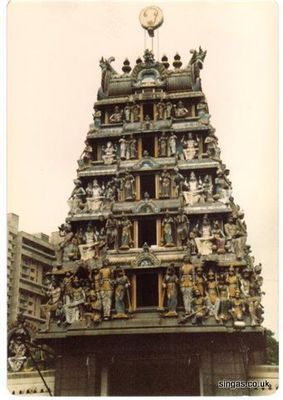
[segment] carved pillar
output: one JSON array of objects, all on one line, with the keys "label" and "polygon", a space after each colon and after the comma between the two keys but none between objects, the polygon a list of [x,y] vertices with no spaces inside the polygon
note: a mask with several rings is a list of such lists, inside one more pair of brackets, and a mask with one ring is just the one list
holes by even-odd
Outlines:
[{"label": "carved pillar", "polygon": [[133,275],[131,278],[131,298],[132,306],[132,310],[135,311],[137,307],[136,294],[136,275]]},{"label": "carved pillar", "polygon": [[98,145],[97,146],[97,160],[102,160],[102,145],[100,144]]},{"label": "carved pillar", "polygon": [[154,138],[154,157],[158,157],[159,153],[158,155],[158,138],[156,135]]},{"label": "carved pillar", "polygon": [[156,221],[156,242],[157,246],[160,246],[161,244],[161,221],[162,220],[158,219]]},{"label": "carved pillar", "polygon": [[202,158],[202,156],[204,152],[204,145],[203,136],[201,135],[199,135],[199,158]]},{"label": "carved pillar", "polygon": [[101,370],[101,385],[100,396],[107,396],[108,394],[108,387],[109,375],[108,366],[103,366]]},{"label": "carved pillar", "polygon": [[191,107],[191,117],[195,117],[196,115],[196,109],[195,104],[192,104]]},{"label": "carved pillar", "polygon": [[141,159],[142,157],[142,138],[138,138],[138,159]]},{"label": "carved pillar", "polygon": [[140,108],[140,121],[144,121],[144,110],[143,109],[144,105],[141,105]]},{"label": "carved pillar", "polygon": [[157,110],[156,103],[154,103],[153,106],[153,121],[156,121],[157,119]]},{"label": "carved pillar", "polygon": [[109,123],[109,112],[107,111],[105,111],[105,119],[104,123],[107,124]]},{"label": "carved pillar", "polygon": [[159,309],[163,309],[165,305],[164,304],[164,288],[162,287],[163,279],[163,275],[161,271],[158,275],[158,305]]},{"label": "carved pillar", "polygon": [[138,221],[136,220],[134,221],[133,222],[133,232],[134,230],[133,235],[134,247],[136,248],[140,247],[138,245],[139,240],[138,229]]},{"label": "carved pillar", "polygon": [[155,195],[156,199],[159,199],[160,189],[160,179],[159,181],[160,177],[159,174],[156,174],[155,177]]},{"label": "carved pillar", "polygon": [[135,182],[136,194],[136,200],[140,200],[142,198],[142,194],[140,192],[140,177],[138,174],[135,178]]}]

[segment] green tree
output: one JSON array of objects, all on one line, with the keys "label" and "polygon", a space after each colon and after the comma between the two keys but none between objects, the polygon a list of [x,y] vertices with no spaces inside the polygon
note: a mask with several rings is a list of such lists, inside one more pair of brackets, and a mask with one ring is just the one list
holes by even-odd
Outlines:
[{"label": "green tree", "polygon": [[266,329],[266,341],[267,347],[266,351],[267,359],[267,364],[270,365],[278,365],[279,363],[279,343],[274,337],[274,332],[268,329]]}]

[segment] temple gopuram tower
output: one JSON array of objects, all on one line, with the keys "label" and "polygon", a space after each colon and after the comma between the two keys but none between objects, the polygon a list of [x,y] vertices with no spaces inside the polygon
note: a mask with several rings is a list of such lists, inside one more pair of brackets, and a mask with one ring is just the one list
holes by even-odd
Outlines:
[{"label": "temple gopuram tower", "polygon": [[[244,213],[234,200],[228,170],[222,159],[215,130],[210,123],[210,115],[200,76],[207,53],[199,46],[184,62],[177,53],[171,65],[165,54],[159,62],[149,49],[131,65],[128,59],[124,61],[121,74],[114,69],[113,57],[100,59],[101,83],[94,106],[93,119],[80,157],[73,190],[68,201],[71,210],[57,235],[57,260],[50,277],[49,298],[42,310],[48,320],[37,336],[39,341],[50,345],[56,353],[55,395],[232,395],[249,394],[248,389],[229,390],[221,388],[219,382],[226,380],[248,380],[248,365],[264,363],[265,335],[261,324],[263,320],[261,264],[255,265],[248,242]],[[140,12],[141,23],[151,37],[163,21],[162,12],[158,7],[150,7]],[[154,13],[154,21],[147,16]]]}]

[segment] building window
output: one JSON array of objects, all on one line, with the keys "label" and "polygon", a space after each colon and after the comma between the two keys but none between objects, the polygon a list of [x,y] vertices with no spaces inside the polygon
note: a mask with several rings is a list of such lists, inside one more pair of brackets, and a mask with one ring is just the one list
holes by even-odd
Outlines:
[{"label": "building window", "polygon": [[156,197],[155,177],[155,175],[149,174],[145,174],[140,176],[140,198],[143,199],[144,197],[145,192],[147,192],[149,194],[149,198],[151,198],[151,199]]},{"label": "building window", "polygon": [[142,272],[137,274],[136,279],[136,292],[137,306],[138,308],[145,307],[158,307],[158,274],[155,272]]},{"label": "building window", "polygon": [[146,242],[149,246],[153,245],[157,245],[156,230],[156,220],[152,218],[144,218],[138,222],[138,230],[139,228],[138,235],[139,239],[138,243],[138,247],[142,247]]},{"label": "building window", "polygon": [[146,150],[148,154],[148,155],[152,157],[154,157],[155,153],[154,155],[155,144],[154,141],[154,137],[143,137],[142,140],[142,153],[143,155]]}]

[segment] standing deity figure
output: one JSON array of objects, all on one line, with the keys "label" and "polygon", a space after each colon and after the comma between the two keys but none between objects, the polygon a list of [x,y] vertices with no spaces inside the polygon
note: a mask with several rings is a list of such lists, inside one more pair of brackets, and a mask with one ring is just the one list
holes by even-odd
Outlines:
[{"label": "standing deity figure", "polygon": [[218,320],[222,323],[228,321],[231,317],[231,302],[228,296],[227,286],[221,286],[218,288],[219,296],[219,302],[218,317],[217,321]]},{"label": "standing deity figure", "polygon": [[232,194],[231,183],[228,177],[230,171],[227,169],[219,167],[216,172],[215,185],[215,192],[216,192],[215,196],[214,196],[216,200],[224,204],[229,204],[230,202],[230,198]]},{"label": "standing deity figure", "polygon": [[123,137],[119,139],[120,151],[120,159],[122,160],[129,159],[129,143],[125,138],[125,136],[123,136]]},{"label": "standing deity figure", "polygon": [[220,254],[221,254],[225,253],[226,249],[225,248],[225,236],[221,228],[220,227],[219,222],[216,220],[214,220],[212,226],[211,232],[213,237],[213,241],[212,250],[217,253]]},{"label": "standing deity figure", "polygon": [[106,242],[109,249],[117,249],[118,227],[118,222],[115,218],[114,220],[113,214],[110,214],[108,219],[107,220],[105,225],[106,233]]},{"label": "standing deity figure", "polygon": [[184,257],[184,262],[180,269],[180,289],[182,294],[183,302],[185,310],[185,314],[188,315],[190,314],[192,310],[191,305],[193,292],[194,282],[194,267],[191,263],[189,255]]},{"label": "standing deity figure", "polygon": [[204,142],[206,145],[206,153],[208,157],[216,161],[220,161],[220,150],[218,146],[218,140],[216,136],[214,135],[215,129],[211,129],[208,134]]},{"label": "standing deity figure", "polygon": [[171,190],[171,178],[170,173],[166,170],[168,169],[164,169],[159,179],[160,183],[160,198],[165,199],[170,198]]},{"label": "standing deity figure", "polygon": [[164,112],[164,117],[165,121],[166,119],[170,119],[172,115],[172,110],[173,106],[171,102],[167,101],[169,102],[166,102]]},{"label": "standing deity figure", "polygon": [[129,220],[125,215],[120,223],[120,224],[122,228],[121,233],[121,244],[120,249],[123,250],[127,250],[131,247],[133,247],[132,230],[132,224],[130,220]]},{"label": "standing deity figure", "polygon": [[89,183],[87,189],[86,187],[87,196],[87,200],[88,212],[90,212],[97,211],[100,207],[102,203],[102,190],[99,184],[98,183],[97,179],[94,179],[92,183],[90,181]]},{"label": "standing deity figure", "polygon": [[87,312],[86,311],[85,315],[87,322],[87,327],[91,326],[90,325],[91,320],[95,323],[96,323],[100,322],[101,318],[102,305],[101,302],[99,290],[96,289],[96,282],[92,281],[89,289],[86,293],[86,302],[85,304]]},{"label": "standing deity figure", "polygon": [[158,104],[157,102],[156,108],[157,110],[156,114],[157,120],[162,120],[164,119],[165,105],[161,100]]},{"label": "standing deity figure", "polygon": [[236,290],[239,289],[239,284],[237,275],[234,267],[232,266],[230,266],[228,270],[228,274],[226,278],[226,283],[228,287],[228,290],[229,298],[232,299],[236,296]]},{"label": "standing deity figure", "polygon": [[210,221],[208,217],[206,213],[203,218],[200,234],[202,236],[195,239],[197,245],[198,251],[201,255],[207,255],[212,254],[213,238],[214,240],[214,238],[212,234],[212,229]]},{"label": "standing deity figure", "polygon": [[184,107],[184,105],[182,101],[180,101],[176,104],[178,105],[174,104],[174,117],[177,118],[184,118],[188,116],[189,114],[189,113],[188,109]]},{"label": "standing deity figure", "polygon": [[136,159],[137,157],[137,141],[132,135],[129,142],[129,158],[132,159]]},{"label": "standing deity figure", "polygon": [[133,119],[134,122],[139,122],[140,120],[140,106],[138,104],[134,104],[132,107]]},{"label": "standing deity figure", "polygon": [[176,143],[177,137],[172,131],[168,139],[168,155],[169,157],[177,155],[176,154]]},{"label": "standing deity figure", "polygon": [[108,141],[105,147],[103,144],[102,148],[103,156],[102,154],[102,159],[104,162],[104,164],[111,164],[116,161],[116,153],[117,149],[116,146],[113,145],[111,141]]},{"label": "standing deity figure", "polygon": [[76,179],[72,182],[74,182],[75,186],[68,200],[68,204],[70,208],[70,213],[71,215],[79,213],[83,211],[86,205],[85,203],[86,193],[85,189],[83,188],[81,180],[77,179]]},{"label": "standing deity figure", "polygon": [[47,292],[48,299],[47,303],[41,306],[41,309],[45,318],[45,327],[41,330],[44,331],[48,331],[50,328],[50,320],[52,315],[54,315],[58,307],[58,305],[61,299],[61,289],[59,284],[57,281],[53,281]]},{"label": "standing deity figure", "polygon": [[214,203],[215,201],[213,197],[213,184],[211,175],[209,175],[207,174],[204,178],[203,180],[203,184],[202,185],[204,198],[205,202],[210,203]]},{"label": "standing deity figure", "polygon": [[203,297],[198,289],[195,289],[194,292],[194,296],[192,302],[192,310],[194,314],[193,321],[193,323],[198,325],[202,325],[203,321],[204,318],[207,312],[207,306],[204,297]]},{"label": "standing deity figure", "polygon": [[123,189],[122,186],[123,181],[121,177],[119,172],[116,172],[114,177],[112,178],[110,182],[110,186],[112,187],[114,196],[114,199],[120,201],[121,199],[121,193]]},{"label": "standing deity figure", "polygon": [[218,316],[220,304],[220,300],[218,294],[218,290],[216,277],[215,273],[211,270],[209,270],[207,274],[205,289],[206,297],[206,302],[208,310],[210,316],[214,316],[214,317],[217,321],[219,320]]},{"label": "standing deity figure", "polygon": [[[115,300],[115,309],[116,315],[115,313],[114,318],[120,319],[127,318],[125,303],[125,297],[127,293],[128,301],[130,301],[129,291],[130,283],[130,282],[123,269],[118,267],[116,271],[115,288],[114,296]],[[130,309],[130,305],[129,303],[129,307]]]},{"label": "standing deity figure", "polygon": [[94,126],[97,130],[100,127],[101,123],[101,111],[99,110],[95,107],[94,108],[93,118],[94,122]]},{"label": "standing deity figure", "polygon": [[83,317],[83,306],[85,302],[85,294],[84,290],[80,284],[78,277],[75,277],[72,282],[72,287],[71,285],[70,293],[65,304],[66,323],[68,324],[72,324],[73,322],[81,320]]},{"label": "standing deity figure", "polygon": [[253,287],[251,280],[251,271],[245,268],[246,269],[242,270],[240,281],[240,288],[243,300],[247,306],[250,315],[251,321],[251,326],[255,326],[259,324],[259,320],[257,314],[257,310],[260,306],[261,298],[261,296],[254,296],[254,292]]},{"label": "standing deity figure", "polygon": [[167,137],[165,133],[166,132],[162,132],[162,133],[158,140],[159,142],[159,156],[162,157],[167,157]]},{"label": "standing deity figure", "polygon": [[115,106],[114,109],[114,110],[113,114],[110,115],[109,120],[110,123],[118,123],[122,122],[122,114],[119,108],[119,106]]},{"label": "standing deity figure", "polygon": [[174,167],[174,174],[173,178],[174,184],[176,188],[176,193],[177,197],[179,197],[183,195],[183,191],[185,179],[183,175],[179,172],[179,168],[178,167]]},{"label": "standing deity figure", "polygon": [[191,132],[189,132],[187,138],[187,140],[184,136],[181,141],[181,142],[183,146],[183,153],[185,160],[192,160],[198,155],[199,149],[199,139],[197,136],[197,140],[194,140]]},{"label": "standing deity figure", "polygon": [[135,179],[133,175],[129,173],[130,172],[126,170],[125,175],[123,179],[124,195],[126,201],[131,201],[135,199]]},{"label": "standing deity figure", "polygon": [[66,223],[59,226],[59,235],[58,233],[59,238],[58,242],[55,245],[55,249],[56,263],[58,267],[62,266],[63,262],[64,261],[68,260],[68,258],[66,254],[65,255],[67,246],[71,243],[71,242],[74,236],[71,225],[68,223]]},{"label": "standing deity figure", "polygon": [[245,254],[246,240],[246,232],[238,225],[234,223],[234,219],[232,215],[231,214],[228,218],[227,222],[224,226],[224,232],[226,236],[227,246],[229,252],[235,253],[237,258],[239,259],[243,258]]},{"label": "standing deity figure", "polygon": [[81,169],[86,168],[91,165],[91,163],[93,159],[93,149],[91,145],[90,144],[89,140],[85,140],[85,147],[78,161],[78,164]]},{"label": "standing deity figure", "polygon": [[123,111],[124,119],[125,122],[131,122],[131,107],[127,104],[124,109]]},{"label": "standing deity figure", "polygon": [[178,283],[178,278],[174,270],[174,264],[172,264],[166,269],[166,274],[163,281],[163,288],[166,292],[167,302],[167,306],[168,310],[164,315],[164,317],[177,317],[177,312],[176,312],[178,300],[178,293],[177,289]]},{"label": "standing deity figure", "polygon": [[99,272],[100,278],[100,296],[102,304],[103,316],[103,320],[109,320],[110,318],[112,301],[113,291],[113,273],[112,269],[109,264],[109,260],[108,259],[104,259],[102,268],[101,268]]},{"label": "standing deity figure", "polygon": [[199,123],[205,125],[209,125],[210,119],[210,114],[209,114],[207,105],[206,101],[203,101],[198,104],[197,105],[197,115],[199,118]]},{"label": "standing deity figure", "polygon": [[243,320],[244,320],[245,305],[244,301],[241,297],[241,293],[239,289],[236,289],[233,298],[230,300],[231,304],[231,314],[234,321],[234,325],[236,325],[240,323],[241,325],[245,324]]},{"label": "standing deity figure", "polygon": [[195,204],[204,202],[203,195],[203,191],[202,186],[201,188],[194,172],[192,171],[190,174],[189,181],[185,180],[185,185],[188,190],[184,191],[183,193],[185,200],[186,205],[192,206]]},{"label": "standing deity figure", "polygon": [[177,227],[177,236],[178,240],[181,245],[181,246],[185,246],[187,243],[188,238],[189,234],[189,229],[190,225],[188,217],[184,214],[184,212],[183,208],[180,208],[179,210],[179,214],[177,215],[175,219]]},{"label": "standing deity figure", "polygon": [[173,233],[173,229],[174,221],[173,217],[170,216],[168,211],[167,209],[165,216],[165,217],[162,222],[162,227],[163,235],[162,241],[164,246],[167,247],[172,247],[174,246]]},{"label": "standing deity figure", "polygon": [[203,270],[204,269],[200,266],[196,268],[195,279],[194,285],[194,289],[198,289],[203,297],[204,295],[205,297],[205,285],[206,281],[204,275]]}]

